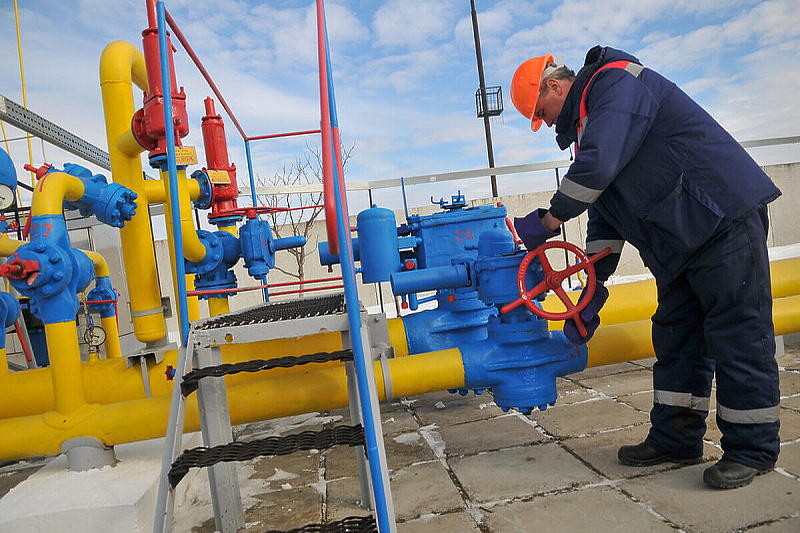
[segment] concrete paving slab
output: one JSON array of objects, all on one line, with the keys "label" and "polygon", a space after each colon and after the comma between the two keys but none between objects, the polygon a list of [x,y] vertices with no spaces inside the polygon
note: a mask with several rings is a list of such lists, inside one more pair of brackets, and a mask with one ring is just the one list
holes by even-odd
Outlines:
[{"label": "concrete paving slab", "polygon": [[655,356],[650,358],[637,360],[629,362],[633,365],[638,366],[642,368],[648,368],[652,369],[656,361]]},{"label": "concrete paving slab", "polygon": [[633,394],[630,394],[618,397],[617,400],[639,411],[649,415],[649,413],[653,405],[653,391],[646,391]]},{"label": "concrete paving slab", "polygon": [[480,531],[476,525],[474,520],[466,513],[453,513],[442,515],[425,515],[415,520],[399,524],[397,528],[398,533],[479,533]]},{"label": "concrete paving slab", "polygon": [[383,434],[387,436],[395,435],[417,430],[419,426],[413,415],[404,408],[401,410],[395,410],[387,412],[382,412],[382,422]]},{"label": "concrete paving slab", "polygon": [[319,480],[320,452],[298,452],[287,456],[267,457],[253,463],[254,472],[248,478],[261,480],[266,489],[276,490],[287,485],[296,487],[315,483]]},{"label": "concrete paving slab", "polygon": [[[313,487],[300,487],[255,496],[260,501],[246,512],[247,531],[288,530],[301,527],[308,524],[319,523],[322,519],[322,505],[323,497],[321,493]],[[210,522],[204,523],[202,528],[193,528],[192,533],[211,533],[215,531],[213,517]],[[211,526],[208,530],[203,528]]]},{"label": "concrete paving slab", "polygon": [[747,529],[748,533],[797,533],[800,529],[800,517],[796,516],[791,518],[781,520],[777,520],[765,525],[759,526],[752,529]]},{"label": "concrete paving slab", "polygon": [[649,423],[649,416],[616,401],[608,399],[587,402],[565,406],[558,406],[542,411],[535,411],[529,417],[534,420],[549,434],[559,438],[565,438],[591,434],[606,430],[639,424]]},{"label": "concrete paving slab", "polygon": [[[615,431],[605,432],[590,436],[564,440],[562,444],[602,474],[611,479],[629,478],[679,467],[674,463],[666,463],[659,465],[647,467],[634,467],[623,465],[617,459],[618,448],[623,445],[636,444],[643,441],[647,435],[650,425],[642,425]],[[721,452],[713,446],[707,445],[704,448],[704,458],[708,461],[715,460],[721,457]]]},{"label": "concrete paving slab", "polygon": [[608,397],[617,397],[644,391],[652,391],[653,387],[652,382],[652,371],[643,369],[624,373],[620,375],[604,376],[596,378],[578,380],[580,384],[590,388]]},{"label": "concrete paving slab", "polygon": [[597,398],[598,394],[594,391],[582,386],[577,383],[562,378],[558,378],[556,383],[558,396],[557,401],[557,405],[563,405],[586,401],[593,398]]},{"label": "concrete paving slab", "polygon": [[464,509],[465,505],[459,492],[453,484],[444,466],[438,461],[415,465],[392,472],[390,476],[390,483],[394,501],[395,511],[398,520],[407,520],[417,518],[423,514],[434,513],[441,514]]},{"label": "concrete paving slab", "polygon": [[539,430],[516,414],[509,414],[501,417],[436,428],[446,445],[445,451],[448,456],[470,455],[483,451],[488,451],[543,442],[549,440]]},{"label": "concrete paving slab", "polygon": [[781,398],[781,406],[785,408],[789,408],[796,411],[800,411],[800,394],[798,395],[787,398]]},{"label": "concrete paving slab", "polygon": [[523,498],[539,493],[561,490],[582,484],[600,481],[600,477],[559,445],[554,443],[542,444],[492,452],[450,460],[450,466],[472,501],[488,502],[512,498]]},{"label": "concrete paving slab", "polygon": [[800,442],[792,442],[794,443],[785,444],[781,446],[777,464],[777,468],[782,468],[794,475],[800,477]]},{"label": "concrete paving slab", "polygon": [[577,381],[627,372],[641,369],[642,367],[630,362],[624,362],[610,365],[591,367],[577,373],[571,374],[567,376],[568,379]]},{"label": "concrete paving slab", "polygon": [[[363,516],[373,513],[361,506],[360,484],[357,476],[327,482],[325,499],[327,520],[331,521],[340,520],[349,516]],[[393,495],[393,499],[396,503],[396,496]]]},{"label": "concrete paving slab", "polygon": [[535,524],[535,531],[550,531],[636,533],[646,532],[655,533],[668,533],[674,531],[673,527],[611,487],[595,487],[566,493],[537,497],[530,501],[517,502],[495,509],[487,516],[486,522],[493,533],[517,533],[534,530],[531,526]]},{"label": "concrete paving slab", "polygon": [[494,404],[492,397],[486,394],[479,396],[462,397],[457,395],[431,403],[414,406],[415,411],[423,425],[435,424],[439,426],[455,424],[495,417],[503,414],[502,410]]},{"label": "concrete paving slab", "polygon": [[698,533],[735,531],[781,518],[790,518],[800,511],[800,480],[773,472],[756,478],[751,485],[733,490],[719,490],[703,486],[702,472],[709,465],[697,465],[636,478],[620,483],[620,487],[635,498],[684,530]]},{"label": "concrete paving slab", "polygon": [[791,371],[783,370],[779,372],[781,396],[792,396],[800,393],[800,372],[796,371]]}]

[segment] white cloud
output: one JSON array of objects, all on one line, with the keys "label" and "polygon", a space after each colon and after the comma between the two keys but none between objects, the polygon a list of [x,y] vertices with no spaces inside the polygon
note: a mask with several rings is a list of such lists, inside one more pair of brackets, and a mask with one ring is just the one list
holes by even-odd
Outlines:
[{"label": "white cloud", "polygon": [[453,27],[457,17],[458,4],[453,0],[442,0],[434,2],[423,0],[389,0],[376,11],[373,23],[377,44],[385,46],[415,49],[425,48],[433,43],[441,42],[452,38]]}]

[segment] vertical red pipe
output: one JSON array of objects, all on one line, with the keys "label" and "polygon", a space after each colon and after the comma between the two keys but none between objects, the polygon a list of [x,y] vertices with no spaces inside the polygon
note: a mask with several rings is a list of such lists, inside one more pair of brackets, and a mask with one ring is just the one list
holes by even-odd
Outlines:
[{"label": "vertical red pipe", "polygon": [[327,60],[324,15],[322,0],[316,0],[317,15],[318,54],[320,85],[320,106],[322,153],[324,208],[329,250],[331,254],[338,254],[338,240],[334,189],[332,144],[333,140],[331,128],[330,107],[328,88]]}]

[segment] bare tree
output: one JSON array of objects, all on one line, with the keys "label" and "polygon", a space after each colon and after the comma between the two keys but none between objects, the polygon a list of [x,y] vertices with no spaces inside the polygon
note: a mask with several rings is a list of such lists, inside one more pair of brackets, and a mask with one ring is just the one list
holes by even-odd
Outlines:
[{"label": "bare tree", "polygon": [[[317,193],[285,193],[269,195],[259,195],[258,200],[260,205],[283,210],[270,213],[270,222],[274,236],[278,238],[299,235],[306,237],[308,243],[304,246],[287,250],[295,259],[296,271],[291,271],[276,265],[275,269],[301,282],[305,280],[304,264],[307,257],[317,251],[317,243],[308,240],[313,224],[324,211],[322,191]],[[269,186],[279,187],[305,185],[322,183],[323,176],[321,149],[306,145],[306,151],[289,166],[284,165],[280,172],[274,174],[268,181]],[[342,147],[343,168],[352,156],[354,144],[347,149]],[[265,185],[264,180],[258,175],[256,180],[261,186]],[[302,284],[300,288],[301,296],[303,289]]]}]

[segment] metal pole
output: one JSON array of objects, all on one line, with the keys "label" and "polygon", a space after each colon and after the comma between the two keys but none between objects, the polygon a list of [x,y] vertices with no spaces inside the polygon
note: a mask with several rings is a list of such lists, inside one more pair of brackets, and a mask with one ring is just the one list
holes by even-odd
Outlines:
[{"label": "metal pole", "polygon": [[[490,169],[495,167],[494,160],[492,142],[485,82],[482,57],[480,42],[476,9],[474,0],[470,0],[471,6],[472,22],[478,69],[481,97],[481,103],[483,111],[483,117],[487,149],[489,165]],[[492,196],[495,198],[499,197],[497,186],[496,176],[492,174],[491,178]]]}]

